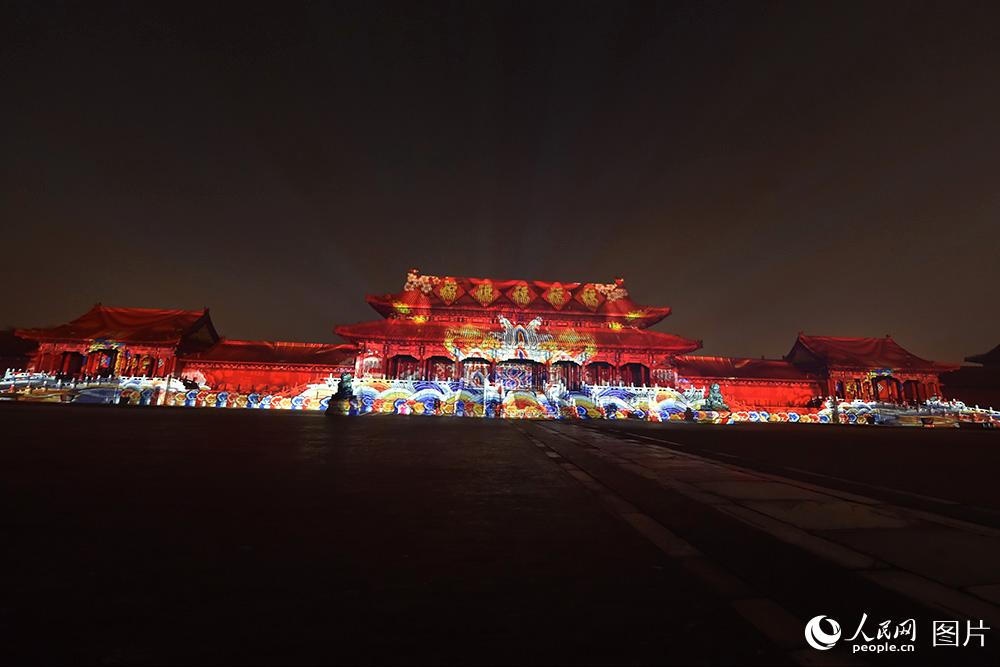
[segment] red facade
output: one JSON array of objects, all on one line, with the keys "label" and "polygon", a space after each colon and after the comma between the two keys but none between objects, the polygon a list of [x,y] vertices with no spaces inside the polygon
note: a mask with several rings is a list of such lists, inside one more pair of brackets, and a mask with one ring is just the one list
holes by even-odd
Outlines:
[{"label": "red facade", "polygon": [[20,338],[37,342],[38,347],[30,363],[33,370],[58,375],[100,377],[126,376],[166,377],[178,373],[180,356],[209,348],[220,340],[207,310],[195,311],[111,307],[97,304],[81,316],[65,324],[51,328],[19,329],[15,332]]},{"label": "red facade", "polygon": [[559,282],[430,276],[411,269],[400,292],[366,297],[380,319],[334,328],[347,344],[252,341],[219,338],[208,312],[96,306],[78,318],[58,327],[16,330],[17,339],[35,346],[28,365],[32,370],[70,377],[109,376],[181,377],[215,389],[276,392],[289,391],[350,371],[363,380],[501,381],[508,387],[544,391],[554,384],[575,392],[585,385],[625,385],[687,388],[718,384],[731,407],[805,406],[819,397],[835,396],[848,400],[915,402],[942,395],[940,374],[958,368],[917,357],[890,338],[838,338],[800,334],[784,359],[751,359],[692,355],[702,342],[650,329],[670,314],[670,308],[633,303],[621,278],[610,283]]},{"label": "red facade", "polygon": [[811,370],[824,380],[824,395],[872,401],[917,403],[942,394],[940,375],[957,367],[920,358],[905,349],[889,336],[882,338],[854,338],[811,336],[800,334],[787,359],[801,368]]},{"label": "red facade", "polygon": [[672,383],[675,356],[698,349],[701,342],[647,329],[670,314],[670,308],[643,306],[632,302],[621,279],[611,283],[556,282],[427,276],[412,269],[401,292],[366,297],[369,303],[384,319],[336,327],[335,332],[358,346],[356,373],[360,378],[417,379],[468,379],[476,373],[493,379],[499,374],[523,379],[523,388],[539,389],[556,379],[572,390],[583,384],[607,384],[666,385]]},{"label": "red facade", "polygon": [[219,343],[200,353],[183,358],[183,375],[215,389],[271,393],[286,391],[293,393],[302,386],[323,381],[332,375],[338,377],[341,372],[354,372],[355,346],[313,343],[253,341],[222,339]]}]

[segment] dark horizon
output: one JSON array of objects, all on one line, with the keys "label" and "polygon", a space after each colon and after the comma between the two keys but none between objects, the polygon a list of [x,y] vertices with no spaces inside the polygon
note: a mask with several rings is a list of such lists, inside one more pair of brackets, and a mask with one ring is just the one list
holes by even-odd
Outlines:
[{"label": "dark horizon", "polygon": [[1000,281],[997,245],[1000,90],[1000,47],[995,40],[996,6],[989,3],[696,3],[419,3],[268,5],[9,3],[0,8],[6,103],[0,110],[6,258],[0,275],[9,290],[0,326],[39,326],[66,322],[95,304],[192,309],[209,306],[219,332],[231,338],[330,341],[333,325],[377,318],[363,295],[399,291],[410,266],[428,274],[603,282],[622,276],[635,302],[674,308],[658,329],[705,341],[701,353],[774,358],[787,353],[798,333],[892,337],[919,356],[953,362],[1000,344],[1000,317],[990,299]]}]

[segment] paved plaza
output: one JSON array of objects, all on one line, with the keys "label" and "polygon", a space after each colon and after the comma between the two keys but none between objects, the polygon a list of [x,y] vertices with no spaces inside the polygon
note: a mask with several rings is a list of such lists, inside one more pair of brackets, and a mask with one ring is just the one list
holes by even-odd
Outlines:
[{"label": "paved plaza", "polygon": [[[405,417],[328,418],[315,413],[0,404],[6,435],[0,449],[2,578],[0,662],[149,663],[345,663],[642,663],[837,664],[876,663],[997,664],[998,632],[986,631],[985,648],[931,646],[930,624],[937,619],[971,620],[1000,629],[1000,491],[988,481],[1000,460],[997,433],[813,426],[713,426],[594,422],[582,423]],[[849,641],[864,613],[872,637],[883,619],[915,619],[919,631],[912,654],[853,656]],[[841,620],[845,638],[827,652],[806,645],[804,627],[817,614]]]}]

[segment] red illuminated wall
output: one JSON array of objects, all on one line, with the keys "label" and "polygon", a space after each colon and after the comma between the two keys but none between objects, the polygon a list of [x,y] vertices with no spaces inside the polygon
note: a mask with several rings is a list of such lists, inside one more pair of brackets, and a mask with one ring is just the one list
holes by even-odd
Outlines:
[{"label": "red illuminated wall", "polygon": [[181,374],[199,373],[203,376],[206,384],[214,389],[235,390],[261,390],[276,391],[324,381],[332,374],[337,379],[342,372],[353,372],[353,365],[349,367],[303,368],[293,368],[277,366],[261,366],[255,367],[248,365],[242,368],[235,365],[219,366],[211,366],[206,364],[190,363],[186,365]]},{"label": "red illuminated wall", "polygon": [[689,378],[690,382],[697,387],[707,386],[717,382],[728,405],[733,409],[769,406],[791,406],[804,407],[812,399],[824,393],[819,384],[811,382],[772,382],[764,380],[733,380],[721,378]]}]

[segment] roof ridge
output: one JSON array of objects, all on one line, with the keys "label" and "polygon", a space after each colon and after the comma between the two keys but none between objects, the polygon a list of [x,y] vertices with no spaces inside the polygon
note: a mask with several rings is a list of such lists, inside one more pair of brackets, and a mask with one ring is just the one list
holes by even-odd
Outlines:
[{"label": "roof ridge", "polygon": [[317,348],[346,345],[344,343],[330,342],[300,341],[266,340],[268,339],[242,339],[220,338],[219,344],[227,344],[244,346],[255,345],[271,345],[279,347],[312,347]]},{"label": "roof ridge", "polygon": [[103,311],[133,311],[152,312],[175,313],[203,314],[208,310],[207,308],[197,309],[175,308],[156,308],[144,307],[122,306],[111,306],[100,303],[96,303],[88,312],[92,312],[96,310]]},{"label": "roof ridge", "polygon": [[620,286],[624,284],[624,277],[618,276],[609,281],[583,280],[546,280],[535,278],[500,278],[484,276],[478,276],[443,274],[427,274],[421,273],[419,269],[411,269],[407,274],[407,280],[412,276],[416,278],[422,277],[444,279],[448,278],[458,280],[470,280],[500,282],[546,283],[557,283],[561,285],[572,284],[582,285],[593,284],[598,284],[607,285],[616,284]]}]

